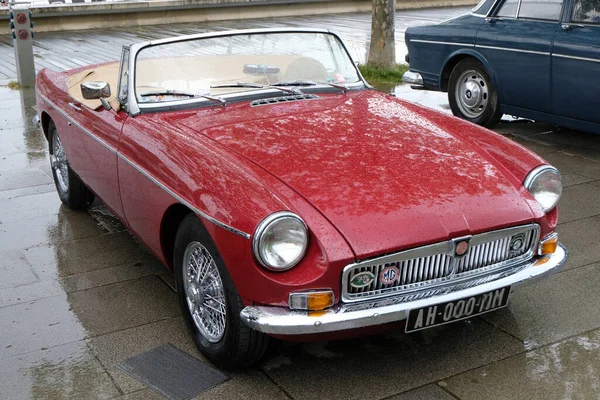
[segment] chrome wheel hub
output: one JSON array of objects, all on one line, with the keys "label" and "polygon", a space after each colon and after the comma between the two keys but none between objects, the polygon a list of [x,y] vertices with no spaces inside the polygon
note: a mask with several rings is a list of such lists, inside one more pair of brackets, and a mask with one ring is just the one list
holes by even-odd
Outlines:
[{"label": "chrome wheel hub", "polygon": [[455,92],[455,96],[458,106],[463,114],[470,118],[477,118],[486,110],[489,99],[489,94],[488,85],[483,77],[479,72],[472,70],[464,72],[460,77]]},{"label": "chrome wheel hub", "polygon": [[55,133],[52,146],[53,153],[54,154],[50,155],[51,167],[55,174],[59,188],[63,193],[68,191],[68,164],[61,141],[57,134]]},{"label": "chrome wheel hub", "polygon": [[196,327],[203,336],[211,343],[215,343],[222,339],[225,331],[226,321],[226,311],[225,294],[221,278],[215,262],[208,250],[200,242],[192,242],[186,248],[183,261],[184,274],[183,279],[187,305]]}]

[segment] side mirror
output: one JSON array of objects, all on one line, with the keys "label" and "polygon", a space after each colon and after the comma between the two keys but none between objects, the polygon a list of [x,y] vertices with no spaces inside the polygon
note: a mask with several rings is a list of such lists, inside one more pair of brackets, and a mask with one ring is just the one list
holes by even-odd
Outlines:
[{"label": "side mirror", "polygon": [[109,84],[105,82],[95,81],[88,82],[83,82],[80,86],[83,98],[87,100],[101,99],[106,98],[111,96],[111,90]]}]

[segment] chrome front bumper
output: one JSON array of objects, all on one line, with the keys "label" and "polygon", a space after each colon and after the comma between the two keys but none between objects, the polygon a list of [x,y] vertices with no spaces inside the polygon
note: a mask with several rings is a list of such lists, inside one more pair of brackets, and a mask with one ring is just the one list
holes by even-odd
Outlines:
[{"label": "chrome front bumper", "polygon": [[405,72],[402,77],[403,82],[414,85],[422,86],[424,83],[421,74],[415,72],[408,70],[410,71]]},{"label": "chrome front bumper", "polygon": [[557,271],[565,264],[567,257],[567,250],[560,244],[555,252],[544,264],[536,265],[539,260],[534,260],[517,272],[509,276],[493,281],[466,289],[424,299],[394,304],[389,304],[392,298],[364,302],[371,307],[357,307],[365,303],[343,304],[321,312],[310,313],[305,311],[297,311],[282,307],[260,306],[247,306],[241,312],[241,318],[250,327],[258,331],[270,334],[285,335],[293,335],[314,334],[360,328],[401,321],[406,319],[410,310],[467,298],[509,286],[513,288],[532,283]]}]

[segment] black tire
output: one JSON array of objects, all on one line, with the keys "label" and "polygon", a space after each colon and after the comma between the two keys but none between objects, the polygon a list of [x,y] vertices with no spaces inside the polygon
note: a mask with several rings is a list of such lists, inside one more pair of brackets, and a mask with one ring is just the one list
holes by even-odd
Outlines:
[{"label": "black tire", "polygon": [[[73,171],[70,167],[59,137],[59,134],[53,121],[50,121],[48,128],[49,154],[50,152],[52,174],[59,197],[63,204],[72,209],[85,209],[94,201],[94,195],[85,185]],[[57,144],[57,141],[63,153],[60,157],[66,166],[66,172],[58,166],[55,152]]]},{"label": "black tire", "polygon": [[468,58],[461,61],[455,66],[450,75],[448,90],[448,96],[450,107],[454,115],[461,118],[482,126],[490,127],[498,123],[502,116],[498,99],[497,91],[488,73],[482,64],[477,60],[472,58]]},{"label": "black tire", "polygon": [[[233,370],[250,366],[261,360],[268,348],[270,341],[270,336],[254,330],[245,325],[239,316],[244,305],[229,275],[225,265],[217,249],[205,228],[196,215],[190,214],[182,221],[176,236],[174,254],[174,265],[176,286],[181,310],[187,325],[191,332],[195,343],[201,353],[214,364],[222,369]],[[186,249],[198,248],[199,243],[213,259],[221,281],[224,293],[225,307],[225,317],[224,332],[219,339],[213,337],[211,341],[198,327],[192,316],[188,302],[188,297],[184,283],[184,278],[187,274],[184,259],[186,255]],[[202,292],[203,301],[206,295]]]}]

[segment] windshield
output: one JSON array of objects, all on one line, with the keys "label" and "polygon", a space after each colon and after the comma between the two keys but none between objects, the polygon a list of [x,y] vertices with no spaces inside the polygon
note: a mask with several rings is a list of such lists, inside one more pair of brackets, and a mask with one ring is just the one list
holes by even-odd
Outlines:
[{"label": "windshield", "polygon": [[141,50],[137,55],[135,78],[135,90],[137,101],[141,103],[165,102],[205,96],[219,96],[257,90],[274,89],[268,85],[293,85],[302,83],[302,90],[313,84],[337,84],[347,85],[361,81],[353,63],[340,42],[334,35],[323,33],[288,32],[284,33],[269,33],[247,34],[182,41],[152,46]]}]

